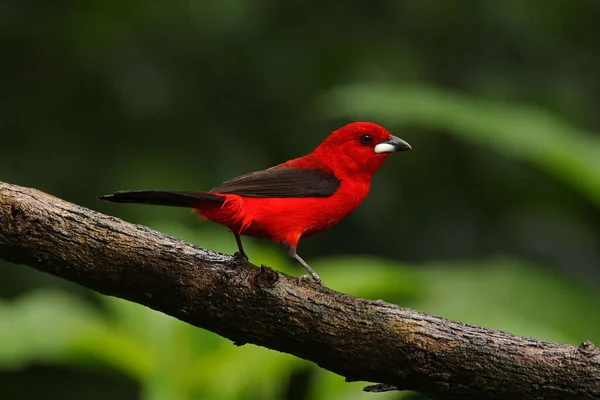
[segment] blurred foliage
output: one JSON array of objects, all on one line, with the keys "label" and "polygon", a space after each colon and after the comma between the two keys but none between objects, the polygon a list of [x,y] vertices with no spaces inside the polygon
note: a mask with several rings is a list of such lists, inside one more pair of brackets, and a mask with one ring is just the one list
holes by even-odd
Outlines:
[{"label": "blurred foliage", "polygon": [[[142,2],[134,0],[95,2],[43,2],[8,0],[0,3],[0,139],[0,180],[38,188],[77,203],[164,231],[214,250],[232,253],[236,244],[224,228],[198,222],[194,216],[179,209],[99,204],[95,196],[116,190],[137,188],[206,189],[241,173],[261,169],[309,152],[332,130],[352,120],[371,119],[411,143],[415,150],[392,156],[373,181],[371,194],[359,209],[338,226],[316,238],[302,241],[299,250],[332,289],[358,296],[389,301],[469,323],[574,345],[588,339],[600,344],[600,293],[600,113],[600,53],[597,49],[599,2],[591,0],[540,2],[518,0],[449,2],[445,1],[299,2],[228,0],[217,2]],[[134,304],[98,295],[27,268],[2,262],[0,268],[0,381],[4,398],[169,399],[417,399],[413,393],[364,394],[361,383],[344,384],[343,379],[296,358],[253,346],[236,347],[224,339]],[[296,276],[303,272],[273,245],[245,238],[250,258]]]}]

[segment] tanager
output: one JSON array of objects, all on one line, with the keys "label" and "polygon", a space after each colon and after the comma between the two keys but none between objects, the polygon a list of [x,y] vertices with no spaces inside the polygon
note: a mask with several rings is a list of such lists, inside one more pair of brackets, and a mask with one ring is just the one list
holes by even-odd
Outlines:
[{"label": "tanager", "polygon": [[297,253],[297,245],[301,238],[309,237],[328,229],[341,221],[363,201],[369,192],[371,179],[392,152],[410,150],[411,146],[403,140],[390,134],[385,128],[370,122],[353,122],[336,130],[309,154],[261,171],[254,172],[231,179],[208,191],[195,192],[162,190],[121,191],[99,197],[103,200],[121,203],[135,203],[172,206],[192,208],[201,218],[210,220],[228,227],[234,234],[240,255],[248,260],[239,236],[244,235],[268,239],[284,246],[289,256],[299,261],[315,280],[322,284],[321,278]]}]

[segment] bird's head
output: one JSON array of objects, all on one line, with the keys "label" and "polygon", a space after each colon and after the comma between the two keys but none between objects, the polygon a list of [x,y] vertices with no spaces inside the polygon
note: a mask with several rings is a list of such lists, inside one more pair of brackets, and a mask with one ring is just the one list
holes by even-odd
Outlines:
[{"label": "bird's head", "polygon": [[385,128],[370,122],[354,122],[340,128],[332,133],[315,151],[335,171],[344,171],[348,174],[366,174],[370,177],[377,171],[392,152],[410,150],[411,146],[403,140],[390,134]]}]

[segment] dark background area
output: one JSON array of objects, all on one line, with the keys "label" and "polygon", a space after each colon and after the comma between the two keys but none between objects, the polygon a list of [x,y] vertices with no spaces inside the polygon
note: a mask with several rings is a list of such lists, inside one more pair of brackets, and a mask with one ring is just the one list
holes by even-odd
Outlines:
[{"label": "dark background area", "polygon": [[[600,2],[592,1],[403,1],[340,2],[245,0],[166,2],[125,0],[100,2],[5,0],[0,3],[0,180],[40,189],[69,201],[182,237],[204,247],[232,254],[236,245],[225,228],[201,222],[185,210],[99,203],[96,196],[124,189],[206,190],[236,175],[262,169],[309,152],[334,129],[354,120],[372,120],[409,142],[414,150],[393,155],[375,177],[369,197],[354,214],[329,231],[300,243],[299,253],[321,274],[330,287],[356,296],[384,299],[458,320],[574,345],[588,339],[600,344],[600,208],[600,53],[598,49]],[[218,337],[133,304],[104,297],[22,266],[0,262],[0,386],[7,399],[47,398],[182,399],[367,399],[375,396],[360,392],[361,384],[344,384],[343,379],[295,358],[252,346],[236,347]],[[251,259],[297,276],[304,271],[267,242],[246,238]],[[381,399],[417,398],[408,392],[377,395]]]}]

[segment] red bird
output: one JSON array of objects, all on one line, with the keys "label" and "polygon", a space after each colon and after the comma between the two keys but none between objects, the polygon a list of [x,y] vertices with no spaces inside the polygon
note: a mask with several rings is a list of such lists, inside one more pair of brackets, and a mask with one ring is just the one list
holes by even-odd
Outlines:
[{"label": "red bird", "polygon": [[308,155],[288,161],[268,169],[243,175],[229,180],[207,192],[161,191],[123,191],[99,197],[109,202],[152,204],[193,208],[200,216],[226,226],[234,233],[240,255],[247,260],[247,256],[242,246],[240,235],[252,236],[268,239],[285,246],[288,255],[298,260],[317,282],[321,283],[320,276],[295,252],[300,238],[309,237],[328,229],[342,220],[362,202],[369,192],[372,177],[392,152],[412,149],[410,145],[401,139],[393,136],[381,126],[368,122],[354,122],[335,131]]}]

